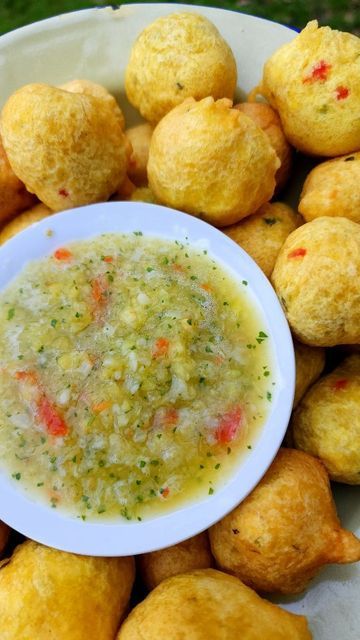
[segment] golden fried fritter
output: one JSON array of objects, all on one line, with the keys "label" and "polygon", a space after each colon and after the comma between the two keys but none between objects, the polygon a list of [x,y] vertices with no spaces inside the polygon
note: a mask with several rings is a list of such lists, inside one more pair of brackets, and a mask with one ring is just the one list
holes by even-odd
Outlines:
[{"label": "golden fried fritter", "polygon": [[232,51],[213,24],[202,15],[188,12],[170,14],[159,18],[149,25],[140,33],[131,50],[130,59],[126,70],[125,87],[128,99],[148,122],[157,123],[174,107],[188,97],[193,97],[198,100],[212,95],[214,99],[226,97],[232,99],[236,88],[237,76],[236,64]]},{"label": "golden fried fritter", "polygon": [[267,104],[258,102],[247,102],[235,105],[234,108],[240,110],[253,120],[267,135],[281,163],[276,173],[275,177],[276,185],[275,194],[282,190],[289,178],[292,166],[292,148],[284,134],[279,116],[275,110]]},{"label": "golden fried fritter", "polygon": [[231,100],[225,99],[216,101],[209,97],[198,102],[190,98],[165,116],[155,129],[151,140],[148,167],[149,185],[158,201],[168,206],[196,215],[217,226],[222,227],[236,222],[253,213],[272,196],[275,186],[275,173],[280,163],[266,135],[250,118],[232,107]]},{"label": "golden fried fritter", "polygon": [[360,152],[321,163],[312,170],[307,177],[302,190],[299,205],[299,210],[307,222],[322,216],[346,217],[360,224]]},{"label": "golden fried fritter", "polygon": [[204,569],[172,577],[164,581],[149,594],[146,599],[135,608],[121,627],[117,640],[208,640],[311,640],[312,636],[308,629],[306,618],[288,612],[260,597],[236,578],[212,569]]},{"label": "golden fried fritter", "polygon": [[307,393],[293,415],[292,424],[292,435],[296,447],[320,458],[326,467],[331,479],[350,484],[360,484],[360,354],[354,354],[344,360],[344,362],[331,373],[319,380]]},{"label": "golden fried fritter", "polygon": [[0,224],[12,217],[24,209],[31,206],[37,200],[34,196],[26,191],[25,186],[14,173],[10,165],[0,138]]},{"label": "golden fried fritter", "polygon": [[305,589],[309,581],[324,564],[353,562],[360,559],[360,541],[349,531],[342,529],[337,516],[326,470],[320,461],[303,452],[292,449],[281,449],[263,479],[248,497],[228,515],[210,529],[210,541],[213,554],[219,567],[236,576],[255,590],[288,594],[301,592]]},{"label": "golden fried fritter", "polygon": [[41,220],[46,217],[50,216],[53,212],[44,204],[40,203],[16,216],[16,217],[5,225],[0,231],[0,244],[2,244],[21,231],[32,224]]},{"label": "golden fried fritter", "polygon": [[360,276],[360,225],[345,218],[321,217],[303,225],[291,233],[286,240],[277,258],[272,276],[273,285],[282,304],[292,331],[301,342],[314,346],[333,346],[341,344],[358,344],[360,340],[360,297],[358,283]]},{"label": "golden fried fritter", "polygon": [[61,552],[38,544],[29,540],[16,548],[11,559],[0,568],[0,640],[48,640],[52,637],[57,640],[88,640],[92,638],[99,640],[113,640],[121,620],[126,612],[134,579],[134,559],[129,557],[115,558],[89,557]]},{"label": "golden fried fritter", "polygon": [[121,114],[107,100],[83,93],[74,93],[43,84],[31,84],[23,87],[10,96],[1,113],[0,126],[4,147],[13,170],[24,183],[29,191],[36,194],[42,202],[55,211],[106,200],[116,191],[126,175],[129,147],[122,130]]},{"label": "golden fried fritter", "polygon": [[267,277],[270,277],[274,267],[277,256],[284,242],[290,233],[298,227],[303,222],[301,216],[295,213],[288,205],[278,202],[263,204],[256,213],[237,223],[222,230],[251,256],[263,271]]},{"label": "golden fried fritter", "polygon": [[150,590],[154,588],[165,579],[175,575],[198,569],[211,568],[213,561],[209,544],[207,532],[204,532],[173,546],[153,552],[144,554],[138,557],[138,565],[141,577],[146,587]]},{"label": "golden fried fritter", "polygon": [[261,92],[279,113],[285,134],[290,143],[302,152],[312,155],[331,157],[360,150],[360,39],[352,34],[334,30],[329,27],[318,28],[318,24],[315,20],[308,23],[305,29],[293,40],[279,48],[265,64]]}]

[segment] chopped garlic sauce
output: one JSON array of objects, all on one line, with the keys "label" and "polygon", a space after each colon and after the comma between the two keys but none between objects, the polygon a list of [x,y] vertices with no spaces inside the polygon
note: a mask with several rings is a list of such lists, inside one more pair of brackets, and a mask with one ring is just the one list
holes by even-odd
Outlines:
[{"label": "chopped garlic sauce", "polygon": [[0,296],[0,468],[33,497],[82,519],[106,518],[145,519],[216,492],[245,454],[251,455],[251,448],[267,416],[274,389],[271,346],[251,297],[247,293],[247,282],[239,284],[203,250],[186,244],[147,237],[138,232],[129,235],[109,234],[60,248],[51,256],[30,263]]}]

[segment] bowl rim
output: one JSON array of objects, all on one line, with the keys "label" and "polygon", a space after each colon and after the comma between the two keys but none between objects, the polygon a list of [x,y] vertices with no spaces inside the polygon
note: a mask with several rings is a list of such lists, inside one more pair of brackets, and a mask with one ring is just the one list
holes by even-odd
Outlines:
[{"label": "bowl rim", "polygon": [[145,10],[151,7],[155,10],[159,7],[162,16],[164,10],[173,13],[180,11],[184,11],[190,13],[197,13],[199,9],[214,15],[224,13],[241,15],[242,19],[249,23],[267,23],[282,30],[287,29],[295,34],[300,32],[299,28],[266,18],[250,14],[224,7],[215,7],[206,5],[197,5],[182,3],[161,2],[135,3],[129,4],[125,3],[117,5],[110,4],[102,7],[98,6],[87,8],[82,8],[69,11],[46,18],[41,19],[29,24],[27,24],[0,35],[0,41],[7,44],[13,40],[45,30],[49,28],[65,27],[69,24],[73,25],[77,21],[82,22],[88,19],[106,17],[110,15],[117,17],[122,17],[122,14],[127,15],[129,11],[133,12]]},{"label": "bowl rim", "polygon": [[[52,253],[56,248],[69,242],[96,236],[106,232],[127,233],[141,230],[144,235],[176,239],[207,248],[209,254],[239,281],[246,280],[248,295],[253,298],[272,344],[274,362],[272,366],[277,369],[276,385],[268,417],[251,451],[223,485],[213,495],[181,507],[172,512],[139,522],[83,521],[54,510],[38,502],[18,489],[14,481],[0,474],[0,489],[2,496],[0,507],[0,517],[13,528],[34,540],[61,550],[87,555],[106,556],[130,555],[148,552],[173,545],[208,528],[236,507],[256,486],[272,462],[282,442],[291,413],[295,386],[295,364],[292,338],[283,310],[269,281],[254,261],[232,240],[222,232],[199,219],[184,213],[158,205],[135,202],[108,202],[65,211],[44,219],[23,230],[0,247],[0,260],[3,267],[0,276],[0,290],[6,287],[28,261]],[[15,266],[13,255],[19,256]]]}]

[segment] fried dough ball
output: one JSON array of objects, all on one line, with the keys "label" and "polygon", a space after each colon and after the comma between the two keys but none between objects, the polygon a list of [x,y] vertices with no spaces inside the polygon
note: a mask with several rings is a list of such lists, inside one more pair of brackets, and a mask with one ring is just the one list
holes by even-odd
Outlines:
[{"label": "fried dough ball", "polygon": [[312,636],[308,628],[305,617],[292,614],[263,599],[237,579],[214,569],[204,569],[172,577],[161,583],[131,613],[120,629],[117,640],[184,640],[231,640],[311,640]]},{"label": "fried dough ball", "polygon": [[144,202],[154,204],[156,204],[156,200],[154,196],[154,195],[149,187],[139,187],[134,190],[129,198],[130,201],[140,202]]},{"label": "fried dough ball", "polygon": [[279,113],[286,137],[292,145],[304,153],[317,156],[335,156],[360,150],[360,39],[352,34],[334,30],[329,27],[318,28],[318,21],[311,21],[296,38],[278,49],[265,64],[261,92]]},{"label": "fried dough ball", "polygon": [[288,235],[302,223],[302,218],[298,215],[287,205],[279,202],[263,204],[256,213],[244,220],[223,230],[232,239],[252,257],[267,277],[270,277],[274,267],[276,259],[281,247]]},{"label": "fried dough ball", "polygon": [[304,184],[300,198],[299,209],[307,222],[321,216],[339,216],[348,218],[360,224],[360,152],[318,164],[308,175]]},{"label": "fried dough ball", "polygon": [[292,434],[295,446],[300,449],[320,458],[326,467],[331,479],[337,481],[355,485],[360,485],[360,417],[359,413],[360,399],[360,354],[354,354],[344,360],[342,364],[331,373],[322,378],[310,389],[301,402],[293,416],[292,423]]},{"label": "fried dough ball", "polygon": [[133,45],[125,77],[125,88],[128,99],[140,112],[144,119],[153,123],[159,122],[169,111],[189,96],[199,100],[207,96],[212,96],[216,99],[226,97],[232,99],[236,88],[237,72],[235,59],[230,48],[214,25],[206,18],[197,13],[176,13],[159,18],[143,30]]},{"label": "fried dough ball", "polygon": [[360,559],[360,541],[350,532],[341,528],[337,515],[326,470],[320,461],[303,452],[292,449],[280,449],[277,456],[262,480],[249,496],[233,511],[210,529],[210,541],[213,554],[219,567],[236,576],[257,591],[293,594],[303,591],[322,565],[330,563],[343,563],[354,562]]},{"label": "fried dough ball", "polygon": [[121,117],[106,100],[88,95],[66,91],[43,84],[31,84],[23,87],[10,96],[2,111],[0,125],[3,143],[11,165],[16,174],[25,184],[28,190],[36,194],[41,201],[55,211],[106,200],[114,193],[126,175],[128,156],[128,145],[122,130]]},{"label": "fried dough ball", "polygon": [[25,186],[14,173],[10,165],[0,138],[0,224],[24,209],[32,205],[36,200],[33,195],[27,192]]},{"label": "fried dough ball", "polygon": [[300,341],[313,346],[333,346],[341,344],[358,344],[360,340],[360,294],[358,283],[360,276],[360,226],[345,218],[321,217],[303,225],[289,235],[279,253],[272,275],[272,282],[285,311],[289,323],[294,334]]},{"label": "fried dough ball", "polygon": [[87,640],[92,637],[98,640],[112,640],[127,609],[134,578],[134,559],[129,557],[109,558],[80,556],[62,552],[28,541],[17,547],[7,564],[3,564],[0,570],[0,618],[1,640],[18,640],[28,638],[39,640],[48,640],[52,637],[57,640]]},{"label": "fried dough ball", "polygon": [[2,554],[5,548],[9,538],[10,533],[10,529],[4,522],[0,521],[0,555]]},{"label": "fried dough ball", "polygon": [[151,590],[167,578],[176,575],[197,569],[211,568],[213,561],[209,544],[207,532],[203,532],[191,538],[173,546],[157,551],[145,554],[138,557],[138,565],[142,580],[147,588]]},{"label": "fried dough ball", "polygon": [[325,365],[325,350],[322,348],[313,348],[295,341],[294,342],[294,346],[296,366],[296,378],[294,402],[294,406],[295,408],[309,387],[320,377]]},{"label": "fried dough ball", "polygon": [[144,123],[130,128],[125,131],[125,135],[132,147],[132,151],[129,162],[128,175],[134,184],[138,186],[145,186],[147,183],[147,167],[150,143],[153,131],[153,127],[148,123]]},{"label": "fried dough ball", "polygon": [[236,222],[253,213],[272,196],[275,185],[275,173],[280,163],[266,135],[251,119],[232,107],[231,100],[225,99],[215,101],[209,97],[198,102],[190,98],[167,114],[155,129],[151,140],[148,167],[149,185],[158,201],[173,208],[179,209],[200,217],[216,226],[222,227]]},{"label": "fried dough ball", "polygon": [[32,224],[50,216],[53,212],[45,205],[41,203],[23,212],[8,223],[0,230],[0,245],[2,244],[15,235]]},{"label": "fried dough ball", "polygon": [[249,117],[265,132],[281,163],[275,175],[276,186],[275,193],[281,191],[289,178],[292,166],[292,149],[284,134],[279,116],[274,109],[267,104],[254,102],[248,102],[235,105],[234,108],[239,110]]},{"label": "fried dough ball", "polygon": [[115,98],[104,86],[85,79],[75,79],[63,84],[58,88],[74,93],[78,93],[88,95],[105,100],[108,103],[109,107],[113,109],[116,117],[120,119],[122,128],[125,129],[125,120],[122,112]]}]

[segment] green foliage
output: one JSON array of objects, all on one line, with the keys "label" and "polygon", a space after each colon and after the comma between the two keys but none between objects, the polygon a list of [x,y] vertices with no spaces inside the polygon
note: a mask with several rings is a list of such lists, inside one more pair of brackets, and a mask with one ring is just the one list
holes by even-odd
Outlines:
[{"label": "green foliage", "polygon": [[[271,0],[226,0],[222,2],[218,0],[187,0],[187,4],[194,5],[205,4],[209,6],[216,6],[255,15],[296,27],[300,29],[311,19],[317,18],[322,25],[326,24],[342,30],[351,31],[360,35],[360,0]],[[80,9],[105,6],[110,3],[103,0],[0,0],[0,34],[32,22],[62,13]],[[133,4],[134,0],[128,0],[127,4]]]}]

